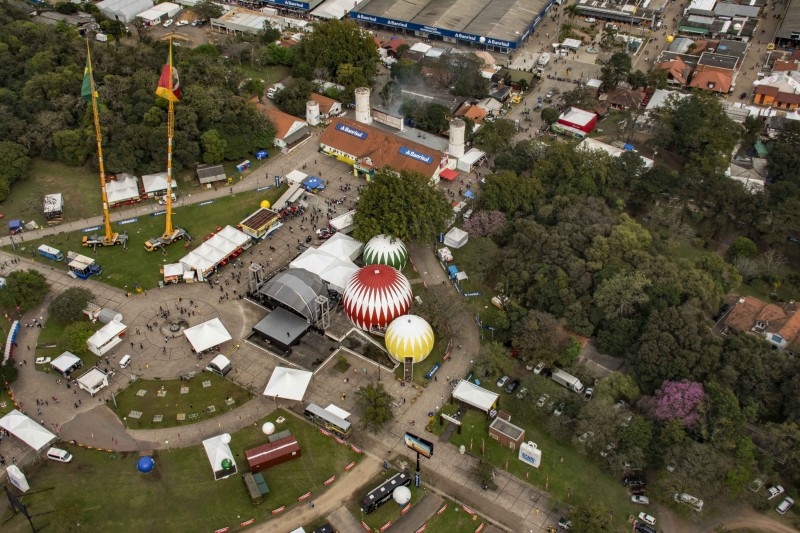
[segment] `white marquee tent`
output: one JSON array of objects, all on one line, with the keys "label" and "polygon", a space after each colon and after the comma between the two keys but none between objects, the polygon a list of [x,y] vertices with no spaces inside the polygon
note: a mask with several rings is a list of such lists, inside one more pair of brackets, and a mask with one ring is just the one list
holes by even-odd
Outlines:
[{"label": "white marquee tent", "polygon": [[312,372],[285,367],[276,367],[272,374],[263,394],[267,396],[292,400],[301,401],[310,382],[312,376]]},{"label": "white marquee tent", "polygon": [[445,234],[444,243],[445,245],[452,248],[461,248],[467,243],[468,239],[468,233],[456,227],[455,226]]},{"label": "white marquee tent", "polygon": [[134,176],[129,174],[119,174],[115,180],[108,182],[106,188],[108,203],[112,205],[135,199],[139,199],[140,195],[138,183],[138,179]]},{"label": "white marquee tent", "polygon": [[182,258],[179,263],[204,275],[229,257],[232,253],[241,248],[247,248],[251,239],[248,235],[230,226],[227,226],[203,243],[197,248]]},{"label": "white marquee tent", "polygon": [[138,13],[153,6],[153,0],[105,0],[97,4],[97,6],[101,13],[112,20],[119,20],[120,22],[127,23],[133,21]]},{"label": "white marquee tent", "polygon": [[310,248],[307,249],[290,263],[290,268],[294,268],[306,270],[317,275],[328,284],[330,289],[342,293],[347,283],[354,273],[359,269],[353,262],[346,258],[342,259],[325,252],[320,249]]},{"label": "white marquee tent", "polygon": [[232,339],[232,338],[218,317],[188,329],[184,330],[184,334],[196,352],[201,352],[207,349],[221,344]]},{"label": "white marquee tent", "polygon": [[122,337],[127,330],[127,326],[120,322],[112,320],[91,336],[87,341],[88,349],[97,356],[102,356],[117,345],[122,342]]},{"label": "white marquee tent", "polygon": [[39,453],[49,446],[56,439],[56,435],[52,433],[36,422],[16,409],[14,409],[0,420],[0,427],[6,430]]},{"label": "white marquee tent", "polygon": [[[142,176],[142,183],[145,194],[149,197],[153,197],[156,193],[167,190],[167,172],[160,172],[155,174],[145,175]],[[177,182],[172,178],[171,189],[174,194],[177,190]]]},{"label": "white marquee tent", "polygon": [[70,373],[77,367],[80,366],[81,360],[80,358],[70,352],[65,352],[52,361],[51,362],[51,366],[56,370],[63,375]]},{"label": "white marquee tent", "polygon": [[[226,478],[237,473],[237,468],[235,459],[228,443],[224,442],[228,438],[223,438],[228,434],[223,434],[204,440],[202,443],[213,472],[215,480],[218,480]],[[230,461],[231,467],[227,469],[221,465],[226,459]]]},{"label": "white marquee tent", "polygon": [[353,261],[360,256],[364,248],[364,244],[344,233],[337,232],[319,247],[320,250],[340,259]]},{"label": "white marquee tent", "polygon": [[455,388],[452,395],[455,399],[459,400],[484,412],[488,412],[495,404],[500,395],[470,382],[462,379]]}]

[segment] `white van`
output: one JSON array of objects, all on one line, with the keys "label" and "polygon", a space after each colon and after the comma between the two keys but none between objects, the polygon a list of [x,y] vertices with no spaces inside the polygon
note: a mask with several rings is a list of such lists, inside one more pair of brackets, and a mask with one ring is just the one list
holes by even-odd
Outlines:
[{"label": "white van", "polygon": [[46,453],[46,457],[51,460],[59,462],[66,463],[70,462],[73,458],[71,454],[65,450],[53,447],[50,447]]},{"label": "white van", "polygon": [[123,369],[127,367],[131,364],[132,359],[130,355],[126,355],[120,360],[119,365],[121,369]]},{"label": "white van", "polygon": [[775,510],[780,514],[785,514],[794,504],[794,500],[790,497],[786,497],[778,506]]}]

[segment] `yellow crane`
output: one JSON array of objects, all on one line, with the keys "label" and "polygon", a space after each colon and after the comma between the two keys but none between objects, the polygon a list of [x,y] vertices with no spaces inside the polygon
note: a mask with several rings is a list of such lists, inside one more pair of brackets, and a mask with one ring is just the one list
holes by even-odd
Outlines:
[{"label": "yellow crane", "polygon": [[172,194],[171,190],[172,176],[172,161],[174,126],[174,104],[180,100],[181,95],[178,74],[173,65],[172,42],[170,37],[169,55],[168,62],[164,67],[156,91],[156,95],[168,100],[168,143],[167,166],[167,178],[165,224],[165,231],[162,236],[149,239],[144,245],[147,251],[153,251],[160,248],[163,252],[165,246],[185,238],[191,242],[191,237],[183,228],[174,228],[172,222]]},{"label": "yellow crane", "polygon": [[102,150],[102,139],[99,119],[96,87],[94,82],[88,36],[87,39],[87,63],[85,68],[83,84],[81,94],[84,99],[91,101],[96,137],[101,188],[105,231],[104,235],[83,236],[82,245],[95,247],[100,246],[126,245],[128,237],[126,233],[116,233],[112,231],[108,206],[104,165]]}]

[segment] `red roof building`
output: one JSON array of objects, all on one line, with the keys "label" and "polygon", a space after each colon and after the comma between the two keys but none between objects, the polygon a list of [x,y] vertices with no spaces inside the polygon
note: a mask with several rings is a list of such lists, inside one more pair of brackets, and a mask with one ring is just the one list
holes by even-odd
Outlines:
[{"label": "red roof building", "polygon": [[559,118],[557,124],[567,131],[576,130],[584,134],[588,134],[596,128],[598,118],[597,114],[574,107],[569,107]]}]

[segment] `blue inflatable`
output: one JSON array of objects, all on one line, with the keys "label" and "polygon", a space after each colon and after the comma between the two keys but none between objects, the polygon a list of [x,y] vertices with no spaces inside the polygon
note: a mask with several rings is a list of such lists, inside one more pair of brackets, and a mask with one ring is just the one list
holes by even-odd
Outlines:
[{"label": "blue inflatable", "polygon": [[145,474],[150,472],[154,469],[155,465],[154,459],[150,456],[142,456],[137,462],[137,468],[139,472]]}]

